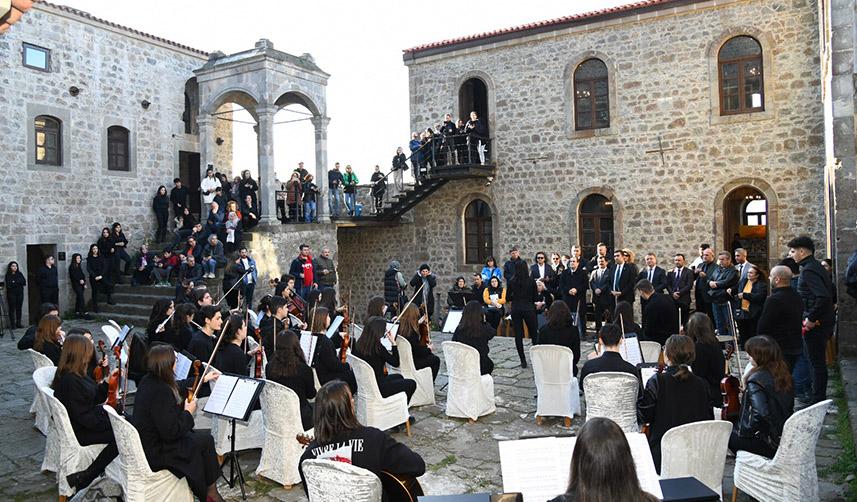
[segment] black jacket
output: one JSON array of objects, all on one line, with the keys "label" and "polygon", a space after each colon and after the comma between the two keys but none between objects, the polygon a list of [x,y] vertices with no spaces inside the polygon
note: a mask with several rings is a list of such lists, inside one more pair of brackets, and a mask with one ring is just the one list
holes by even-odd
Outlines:
[{"label": "black jacket", "polygon": [[55,266],[49,268],[43,264],[37,271],[37,282],[40,288],[45,289],[54,289],[58,288],[58,278],[57,267]]},{"label": "black jacket", "polygon": [[548,324],[543,325],[538,331],[538,335],[534,341],[534,344],[542,345],[543,344],[557,345],[567,347],[573,351],[573,359],[572,372],[575,377],[577,374],[577,365],[581,356],[580,341],[578,327],[574,326],[570,318],[563,326],[555,327]]},{"label": "black jacket", "polygon": [[399,272],[397,269],[389,268],[385,271],[383,283],[385,301],[389,304],[396,304],[400,299],[402,295],[402,290],[397,280],[397,276]]},{"label": "black jacket", "polygon": [[295,374],[290,376],[281,376],[271,371],[271,362],[266,367],[266,377],[271,380],[287,387],[293,391],[297,396],[300,404],[302,425],[306,431],[313,427],[312,405],[307,400],[315,398],[317,392],[315,388],[312,369],[302,361],[300,361]]},{"label": "black jacket", "polygon": [[310,366],[315,369],[320,383],[323,384],[338,378],[341,374],[351,371],[347,363],[342,363],[336,353],[336,349],[331,341],[324,333],[312,335],[317,337],[314,353],[310,357]]},{"label": "black jacket", "polygon": [[65,406],[76,437],[83,444],[92,444],[92,440],[99,432],[110,431],[111,427],[108,417],[102,406],[107,398],[107,382],[99,384],[89,377],[82,377],[76,374],[66,372],[61,374],[53,387],[55,397]]},{"label": "black jacket", "polygon": [[522,284],[515,281],[510,280],[507,289],[507,302],[512,302],[511,311],[516,312],[535,311],[535,299],[538,293],[535,281],[528,276]]},{"label": "black jacket", "polygon": [[187,187],[183,186],[180,188],[173,187],[170,192],[170,201],[174,206],[178,206],[182,208],[186,207],[188,198],[189,191]]},{"label": "black jacket", "polygon": [[110,238],[110,242],[116,253],[120,249],[127,250],[128,239],[125,236],[123,231],[121,231],[117,234],[111,231]]},{"label": "black jacket", "polygon": [[802,337],[803,303],[799,294],[790,287],[773,288],[771,293],[766,299],[757,323],[757,335],[768,335],[778,342],[784,354],[796,355],[802,352],[803,348]]},{"label": "black jacket", "polygon": [[[592,291],[593,304],[603,306],[607,306],[613,302],[612,294],[611,296],[608,291],[609,287],[607,281],[611,274],[609,267],[600,271],[597,267],[590,272],[589,286]],[[598,275],[599,271],[601,275],[599,279]],[[600,293],[596,293],[596,290],[600,290]]]},{"label": "black jacket", "polygon": [[720,383],[725,375],[725,358],[723,352],[718,344],[707,344],[695,342],[695,359],[692,365],[692,369],[693,373],[706,381],[708,385],[712,407],[722,407],[723,403],[723,399],[720,389]]},{"label": "black jacket", "polygon": [[667,338],[672,334],[677,334],[679,329],[678,322],[678,311],[675,304],[670,297],[663,293],[655,292],[646,303],[642,313],[642,329],[645,340],[656,341],[661,345],[665,344]]},{"label": "black jacket", "polygon": [[377,382],[379,383],[385,380],[386,376],[384,371],[387,364],[394,367],[400,367],[400,359],[397,345],[392,347],[390,352],[384,349],[373,355],[364,354],[354,347],[352,351],[352,354],[367,363],[372,367]]},{"label": "black jacket", "polygon": [[[703,261],[699,266],[694,269],[695,283],[695,290],[698,298],[708,303],[712,303],[708,293],[709,289],[709,282],[712,280],[711,275],[718,266],[715,262],[708,263]],[[703,272],[707,275],[703,278],[699,272]]]},{"label": "black jacket", "polygon": [[641,372],[638,368],[624,360],[619,352],[615,352],[605,351],[602,355],[596,358],[586,361],[581,369],[579,379],[581,391],[583,388],[583,384],[586,376],[594,373],[605,372],[621,372],[630,374],[636,377],[640,384],[638,390],[638,396],[642,395],[643,387]]},{"label": "black jacket", "polygon": [[[578,309],[585,314],[585,305],[579,307],[578,304],[581,299],[585,302],[586,292],[588,285],[588,276],[581,266],[574,271],[570,268],[565,269],[559,276],[559,281],[558,290],[569,309],[573,313],[577,313]],[[568,292],[573,288],[577,290],[577,295],[572,295]]]},{"label": "black jacket", "polygon": [[211,356],[216,342],[216,336],[209,336],[197,329],[193,334],[187,348],[187,352],[203,362],[207,362]]},{"label": "black jacket", "polygon": [[[667,287],[667,279],[666,272],[659,266],[655,266],[651,282],[656,292],[659,293],[663,292]],[[644,267],[638,274],[636,280],[637,281],[645,279],[649,281],[649,271],[648,267]]]},{"label": "black jacket", "polygon": [[466,333],[459,324],[453,335],[452,341],[463,343],[474,348],[479,352],[480,362],[480,373],[483,375],[492,373],[494,366],[493,362],[489,356],[489,346],[488,342],[495,336],[496,331],[484,322],[481,327],[481,333],[478,334]]},{"label": "black jacket", "polygon": [[86,277],[81,266],[76,266],[73,264],[71,264],[68,270],[69,278],[71,285],[76,287],[81,285],[81,280],[85,281]]},{"label": "black jacket", "polygon": [[282,331],[288,329],[289,327],[284,320],[280,320],[273,316],[265,315],[259,323],[260,332],[262,339],[262,344],[266,353],[268,354],[268,357],[273,357],[274,351],[274,340],[276,335]]},{"label": "black jacket", "polygon": [[43,344],[42,349],[38,351],[48,357],[52,361],[55,366],[58,366],[61,356],[62,346],[56,343],[48,341]]},{"label": "black jacket", "polygon": [[170,201],[167,195],[155,195],[153,198],[152,207],[155,212],[162,211],[168,211],[169,209]]},{"label": "black jacket", "polygon": [[11,297],[23,297],[24,292],[24,288],[26,285],[26,281],[25,277],[20,270],[13,273],[5,273],[5,281],[8,294]]},{"label": "black jacket", "polygon": [[813,256],[808,256],[799,263],[800,267],[797,290],[803,301],[803,316],[813,322],[819,321],[823,325],[830,325],[834,322],[833,303],[834,293],[829,274]]},{"label": "black jacket", "polygon": [[241,346],[228,342],[221,342],[220,346],[213,362],[213,366],[223,373],[227,373],[248,376],[249,363],[252,357],[245,352]]},{"label": "black jacket", "polygon": [[766,370],[753,371],[747,379],[747,385],[741,403],[741,412],[738,427],[738,436],[746,438],[757,437],[775,449],[779,444],[785,422],[793,414],[794,398],[793,391],[776,391],[773,376]]},{"label": "black jacket", "polygon": [[101,276],[103,281],[105,280],[108,272],[108,266],[104,257],[100,254],[97,256],[89,256],[86,260],[86,266],[89,276],[93,279],[96,277]]},{"label": "black jacket", "polygon": [[518,260],[519,262],[523,258],[519,258],[515,260],[510,259],[505,262],[503,266],[503,279],[509,284],[514,276],[514,272],[515,266]]},{"label": "black jacket", "polygon": [[667,273],[666,283],[667,291],[671,297],[673,293],[679,292],[679,300],[673,300],[682,305],[686,306],[690,306],[690,292],[693,287],[693,273],[688,267],[683,267],[680,271],[678,279],[676,281],[676,273],[674,269]]},{"label": "black jacket", "polygon": [[[743,299],[749,301],[749,311],[741,314],[743,319],[751,319],[758,318],[761,312],[768,294],[768,283],[758,279],[753,285],[750,293],[743,293]],[[739,280],[737,290],[735,290],[736,295],[743,292],[745,286],[749,279],[745,278]],[[742,303],[740,299],[738,301],[738,307],[741,308]]]},{"label": "black jacket", "polygon": [[239,189],[239,195],[242,200],[244,200],[248,194],[255,199],[256,194],[255,193],[259,189],[258,185],[256,181],[250,177],[247,178],[242,178],[240,182]]},{"label": "black jacket", "polygon": [[545,263],[544,268],[544,276],[541,277],[538,264],[531,265],[530,270],[531,277],[535,280],[541,279],[548,289],[554,289],[557,278],[557,274],[549,264]]},{"label": "black jacket", "polygon": [[[738,283],[738,271],[733,267],[722,267],[718,266],[709,277],[707,280],[709,282],[713,281],[717,283],[717,288],[709,288],[708,295],[710,303],[720,304],[730,302],[736,293],[735,289]],[[731,293],[726,292],[727,289],[732,289]]]},{"label": "black jacket", "polygon": [[[436,276],[432,273],[426,277],[426,285],[415,298],[413,302],[414,305],[419,306],[424,303],[424,295],[427,299],[427,306],[426,304],[427,313],[433,314],[435,305],[434,290],[436,286]],[[417,272],[412,278],[409,284],[413,288],[415,293],[423,283],[423,277]]]},{"label": "black jacket", "polygon": [[611,301],[615,301],[611,292],[618,291],[621,293],[617,301],[626,301],[632,304],[635,300],[634,289],[634,280],[637,274],[635,271],[637,269],[630,263],[626,263],[622,265],[621,274],[616,282],[616,275],[619,271],[619,265],[615,264],[610,268],[610,272],[606,280],[608,297]]},{"label": "black jacket", "polygon": [[407,170],[406,162],[407,158],[404,153],[400,153],[402,154],[397,154],[393,156],[392,163],[392,168],[395,172],[395,170]]}]

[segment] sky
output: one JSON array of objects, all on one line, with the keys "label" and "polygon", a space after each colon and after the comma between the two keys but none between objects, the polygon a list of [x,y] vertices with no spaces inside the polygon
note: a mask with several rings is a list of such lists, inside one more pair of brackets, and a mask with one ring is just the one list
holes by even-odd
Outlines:
[{"label": "sky", "polygon": [[[524,2],[517,0],[476,0],[465,2],[419,4],[388,0],[354,2],[322,0],[304,2],[265,0],[239,2],[220,0],[151,0],[144,2],[125,0],[52,0],[90,13],[101,18],[208,52],[219,50],[228,54],[252,48],[257,40],[267,37],[276,49],[296,55],[311,53],[320,68],[331,75],[327,88],[327,113],[331,119],[328,129],[328,168],[335,162],[352,165],[365,182],[377,163],[386,172],[398,145],[407,148],[409,136],[408,77],[402,58],[403,49],[427,43],[628,3],[629,0],[544,1]],[[274,125],[275,161],[278,177],[284,181],[300,160],[311,170],[315,164],[313,127],[307,120]],[[250,169],[257,173],[255,134],[250,124],[234,122],[234,170]],[[275,123],[302,118],[297,114],[282,110],[275,118]],[[252,122],[250,115],[240,110],[233,114],[235,120]]]}]

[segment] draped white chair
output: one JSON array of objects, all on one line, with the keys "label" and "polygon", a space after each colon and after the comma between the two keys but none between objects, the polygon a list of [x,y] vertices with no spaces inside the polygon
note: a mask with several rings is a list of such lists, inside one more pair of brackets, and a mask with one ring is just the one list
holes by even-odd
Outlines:
[{"label": "draped white chair", "polygon": [[304,432],[301,422],[299,398],[291,389],[275,382],[266,380],[261,392],[261,411],[264,416],[264,438],[261,455],[256,475],[265,477],[287,487],[301,482],[300,475],[298,470],[299,460],[305,448],[295,439],[298,434],[313,435],[313,429]]},{"label": "draped white chair", "polygon": [[411,345],[405,337],[399,336],[397,342],[400,364],[398,368],[388,365],[389,372],[401,374],[404,378],[413,380],[417,383],[417,388],[410,401],[408,406],[421,406],[435,404],[434,384],[432,372],[430,367],[423,368],[418,370],[415,367]]},{"label": "draped white chair", "polygon": [[353,324],[352,331],[352,341],[351,339],[352,344],[356,342],[362,334],[363,330],[363,327],[356,324]]},{"label": "draped white chair", "polygon": [[643,360],[646,363],[654,363],[658,362],[659,357],[661,350],[661,346],[658,342],[654,341],[639,341]]},{"label": "draped white chair", "polygon": [[381,395],[372,367],[366,362],[352,354],[348,354],[348,362],[356,378],[358,391],[355,397],[356,409],[356,417],[361,424],[377,428],[381,430],[387,430],[402,424],[406,425],[408,435],[410,435],[410,429],[407,397],[405,393],[401,392],[386,398]]},{"label": "draped white chair", "polygon": [[833,400],[825,400],[795,413],[786,421],[780,443],[775,456],[771,459],[742,450],[737,452],[734,471],[733,502],[735,501],[739,489],[761,502],[770,502],[815,501],[819,499],[815,449],[825,417]]},{"label": "draped white chair", "polygon": [[481,375],[479,354],[476,349],[460,342],[444,341],[442,345],[448,377],[447,398],[445,412],[447,416],[462,418],[467,418],[475,422],[479,417],[496,412],[493,379],[491,375]]},{"label": "draped white chair", "polygon": [[[248,422],[236,421],[235,434],[235,451],[263,448],[265,436],[264,418],[261,410],[256,410],[251,412]],[[230,420],[220,416],[211,416],[211,433],[214,438],[217,455],[224,455],[232,450],[231,443],[232,425]],[[215,380],[212,384],[213,388],[218,384]]]},{"label": "draped white chair", "polygon": [[638,394],[639,383],[636,377],[628,373],[616,372],[600,372],[587,375],[583,382],[586,405],[586,420],[598,417],[609,418],[618,424],[624,432],[640,432],[637,420],[636,406]]},{"label": "draped white chair", "polygon": [[185,478],[178,478],[166,469],[153,472],[150,467],[145,455],[138,432],[135,427],[122,417],[118,415],[112,407],[105,405],[104,407],[109,417],[118,448],[119,458],[110,465],[116,464],[121,472],[118,479],[123,491],[125,502],[146,502],[155,500],[176,502],[193,501],[193,496]]},{"label": "draped white chair", "polygon": [[687,477],[694,477],[718,494],[722,494],[722,482],[729,439],[732,429],[731,422],[720,420],[709,420],[681,425],[668,430],[661,439],[661,452],[662,462],[660,476],[664,479]]},{"label": "draped white chair", "polygon": [[36,369],[33,374],[33,379],[41,409],[46,410],[48,421],[45,450],[41,470],[44,471],[56,472],[60,454],[59,451],[60,446],[59,442],[57,429],[53,422],[50,412],[50,405],[46,396],[53,396],[53,391],[51,385],[55,375],[56,370],[56,366],[48,366]]},{"label": "draped white chair", "polygon": [[535,414],[537,424],[541,424],[541,418],[545,416],[557,416],[564,417],[565,427],[570,427],[572,418],[575,414],[580,415],[581,410],[578,379],[573,376],[573,353],[571,349],[564,346],[545,344],[530,347],[530,354],[537,391],[537,409]]},{"label": "draped white chair", "polygon": [[[34,397],[29,412],[35,414],[35,418],[34,427],[44,435],[47,435],[48,427],[48,423],[50,419],[50,411],[46,403],[41,402],[39,398],[38,389],[34,387]],[[43,354],[38,352],[33,349],[28,349],[34,365],[34,370],[44,367],[50,367],[54,366],[53,362]]]},{"label": "draped white chair", "polygon": [[320,459],[308,459],[303,462],[301,467],[305,478],[310,502],[339,502],[343,501],[356,502],[380,502],[382,495],[382,487],[380,479],[370,471],[342,462]]}]

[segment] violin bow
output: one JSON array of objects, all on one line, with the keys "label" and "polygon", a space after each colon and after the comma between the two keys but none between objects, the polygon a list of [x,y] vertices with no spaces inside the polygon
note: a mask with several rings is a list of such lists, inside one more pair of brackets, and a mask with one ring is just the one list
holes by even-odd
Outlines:
[{"label": "violin bow", "polygon": [[420,285],[420,286],[415,293],[411,298],[400,311],[396,318],[396,320],[393,324],[398,326],[401,316],[404,312],[412,303],[424,287],[424,283]]},{"label": "violin bow", "polygon": [[204,381],[204,378],[207,372],[209,371],[211,363],[222,341],[224,333],[230,323],[228,318],[222,329],[212,352],[200,378],[200,379],[192,393],[192,396],[196,396],[201,385]]},{"label": "violin bow", "polygon": [[237,282],[235,282],[231,288],[214,304],[216,306],[220,304],[222,300],[226,298],[238,284],[243,282],[244,277],[246,277],[250,272],[250,270],[248,270],[239,278]]}]

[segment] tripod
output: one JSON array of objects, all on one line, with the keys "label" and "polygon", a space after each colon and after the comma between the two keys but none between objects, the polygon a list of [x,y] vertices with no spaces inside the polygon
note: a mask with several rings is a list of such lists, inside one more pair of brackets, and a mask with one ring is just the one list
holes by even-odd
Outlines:
[{"label": "tripod", "polygon": [[[230,488],[234,488],[236,480],[237,480],[239,484],[243,500],[246,500],[244,475],[238,459],[238,455],[235,449],[236,427],[236,419],[231,417],[231,451],[225,456],[223,464],[221,464],[221,474],[225,481],[226,480]],[[228,479],[222,472],[222,468],[229,462],[230,473]]]},{"label": "tripod", "polygon": [[[9,317],[8,306],[4,292],[4,288],[0,286],[0,338],[4,337],[7,329],[9,333],[11,340],[15,342],[14,331],[13,333],[14,326],[12,326],[11,321]],[[8,323],[8,329],[3,327]]]}]

